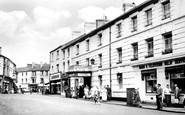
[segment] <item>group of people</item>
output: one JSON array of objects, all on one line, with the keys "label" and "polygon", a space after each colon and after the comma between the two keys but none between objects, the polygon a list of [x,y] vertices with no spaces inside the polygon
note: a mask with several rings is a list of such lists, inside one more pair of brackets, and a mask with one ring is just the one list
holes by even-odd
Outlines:
[{"label": "group of people", "polygon": [[[165,89],[163,91],[163,87],[162,89],[161,84],[159,84],[157,85],[156,96],[156,100],[157,108],[155,109],[160,110],[163,108],[163,103],[167,104],[165,105],[169,107],[171,103],[171,91],[173,90],[171,90],[169,85],[167,84]],[[136,88],[133,93],[133,106],[142,107],[141,104],[141,100],[139,92],[139,88]],[[175,86],[174,90],[175,102],[176,103],[178,104],[180,101],[180,93],[181,91],[177,84],[173,85]],[[184,105],[185,107],[185,99],[183,103]]]},{"label": "group of people", "polygon": [[104,86],[104,87],[100,89],[99,87],[95,86],[94,86],[90,88],[89,88],[87,84],[84,88],[83,84],[82,86],[71,88],[71,97],[74,98],[80,98],[89,99],[93,99],[95,103],[99,103],[100,99],[103,101],[110,101],[111,97],[111,90],[109,86],[110,85]]},{"label": "group of people", "polygon": [[[171,102],[171,100],[170,95],[172,94],[170,94],[172,90],[170,88],[168,84],[167,84],[165,89],[164,90],[163,92],[163,87],[162,89],[161,84],[158,84],[157,93],[156,97],[157,101],[157,108],[158,110],[162,109],[163,105],[162,107],[163,102],[167,105],[165,106],[170,106]],[[179,104],[180,100],[180,94],[181,90],[178,86],[177,84],[173,85],[175,86],[174,91],[175,103],[178,104]],[[185,100],[183,103],[184,107],[185,105]]]}]

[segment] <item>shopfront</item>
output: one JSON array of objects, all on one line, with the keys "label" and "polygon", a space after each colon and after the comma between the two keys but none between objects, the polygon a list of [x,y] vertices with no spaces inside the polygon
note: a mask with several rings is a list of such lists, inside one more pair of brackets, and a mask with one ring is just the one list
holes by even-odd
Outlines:
[{"label": "shopfront", "polygon": [[185,90],[185,57],[180,57],[182,58],[177,58],[158,62],[143,64],[138,66],[140,71],[141,71],[141,82],[142,86],[141,86],[143,90],[141,92],[144,97],[143,100],[146,101],[150,101],[155,102],[155,98],[157,87],[156,87],[159,82],[161,84],[163,89],[165,89],[167,84],[170,86],[171,90],[171,102],[174,103],[175,101],[174,94],[175,84],[177,84],[180,90],[180,102],[178,103],[182,104],[184,100]]},{"label": "shopfront", "polygon": [[69,77],[70,81],[70,88],[75,88],[80,86],[84,86],[88,85],[86,86],[91,87],[91,78],[92,76],[91,67],[87,66],[75,65],[74,66],[70,66],[69,69],[68,73],[67,71],[67,76]]},{"label": "shopfront", "polygon": [[50,93],[53,94],[61,94],[61,73],[54,73],[56,74],[51,74],[50,77]]}]

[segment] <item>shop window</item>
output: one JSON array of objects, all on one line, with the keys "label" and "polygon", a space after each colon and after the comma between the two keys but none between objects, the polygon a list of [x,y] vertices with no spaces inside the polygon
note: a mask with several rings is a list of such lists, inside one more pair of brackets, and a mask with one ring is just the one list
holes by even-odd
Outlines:
[{"label": "shop window", "polygon": [[122,89],[123,87],[123,80],[122,73],[117,73],[117,78],[119,86],[119,89]]},{"label": "shop window", "polygon": [[132,18],[132,32],[137,31],[137,16],[136,16]]},{"label": "shop window", "polygon": [[133,45],[132,43],[133,53],[133,58],[130,60],[133,61],[138,60],[138,43],[134,43]]},{"label": "shop window", "polygon": [[181,88],[181,93],[185,93],[185,66],[173,66],[175,67],[171,67],[165,68],[165,74],[168,75],[168,79],[169,77],[171,82],[170,86],[173,92],[174,88],[174,85],[177,84],[179,88],[180,90]]},{"label": "shop window", "polygon": [[122,62],[122,48],[120,47],[121,48],[117,48],[118,60],[117,64],[123,63]]},{"label": "shop window", "polygon": [[144,80],[145,80],[146,86],[146,93],[155,93],[157,89],[156,84],[157,86],[157,80],[156,69],[152,70],[145,70],[141,71],[142,76],[141,79]]},{"label": "shop window", "polygon": [[162,52],[163,56],[165,54],[172,53],[173,49],[172,48],[172,34],[173,33],[169,32],[167,33],[166,33],[162,35],[164,40],[164,50]]},{"label": "shop window", "polygon": [[147,51],[148,49],[147,54],[145,57],[146,58],[153,57],[153,38],[150,38],[146,40],[147,46]]},{"label": "shop window", "polygon": [[116,25],[117,29],[117,37],[121,37],[121,32],[122,28],[121,27],[121,23],[120,23]]},{"label": "shop window", "polygon": [[146,11],[146,26],[152,25],[152,9],[150,9]]},{"label": "shop window", "polygon": [[162,3],[163,11],[163,19],[171,18],[170,17],[170,0],[168,0]]}]

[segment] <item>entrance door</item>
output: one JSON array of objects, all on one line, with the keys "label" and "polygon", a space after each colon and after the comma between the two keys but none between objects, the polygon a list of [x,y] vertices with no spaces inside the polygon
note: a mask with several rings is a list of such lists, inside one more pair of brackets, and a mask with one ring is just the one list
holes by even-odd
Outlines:
[{"label": "entrance door", "polygon": [[91,77],[84,77],[84,86],[88,85],[88,87],[91,87]]}]

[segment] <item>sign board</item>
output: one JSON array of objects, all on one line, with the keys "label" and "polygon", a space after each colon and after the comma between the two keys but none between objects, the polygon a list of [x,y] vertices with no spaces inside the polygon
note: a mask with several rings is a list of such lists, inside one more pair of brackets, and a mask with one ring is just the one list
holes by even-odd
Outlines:
[{"label": "sign board", "polygon": [[50,76],[50,80],[57,80],[61,79],[61,77],[60,73],[56,73],[58,74],[54,74]]},{"label": "sign board", "polygon": [[4,60],[3,57],[0,57],[0,75],[3,75],[3,68],[4,62],[3,64]]},{"label": "sign board", "polygon": [[83,71],[91,71],[91,66],[87,66],[77,65],[72,65],[74,66],[70,66],[68,70],[68,72],[72,72]]}]

